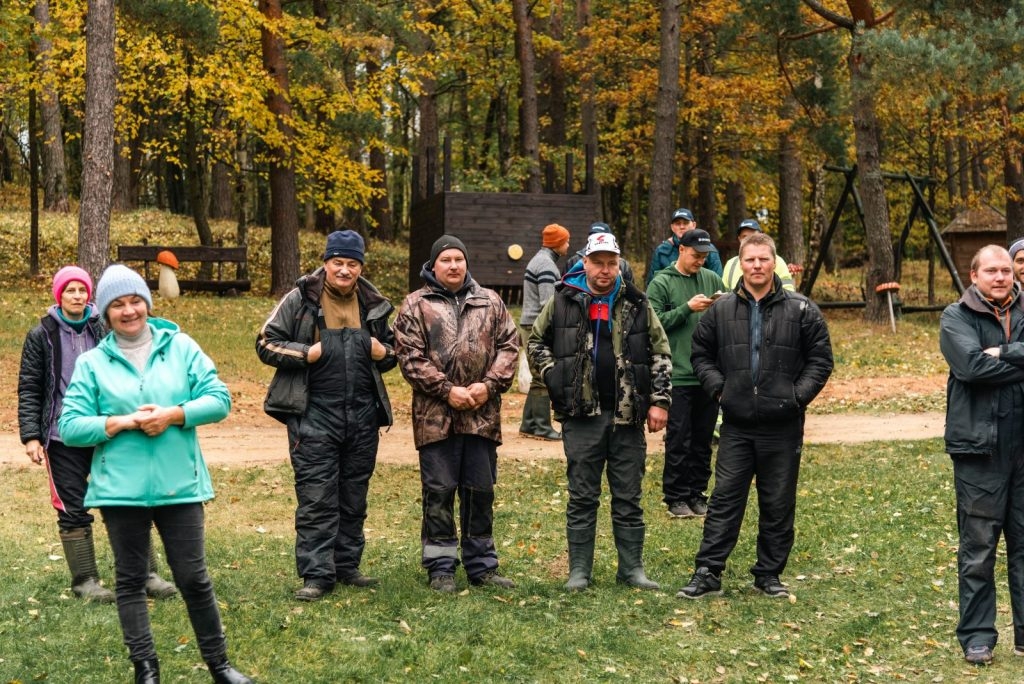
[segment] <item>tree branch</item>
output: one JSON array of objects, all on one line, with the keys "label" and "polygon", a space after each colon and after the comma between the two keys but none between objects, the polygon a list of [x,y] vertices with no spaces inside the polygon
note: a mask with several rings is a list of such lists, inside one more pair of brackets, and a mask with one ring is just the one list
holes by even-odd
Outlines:
[{"label": "tree branch", "polygon": [[803,4],[821,17],[841,28],[851,31],[855,30],[855,24],[852,19],[834,12],[826,8],[815,0],[802,0]]}]

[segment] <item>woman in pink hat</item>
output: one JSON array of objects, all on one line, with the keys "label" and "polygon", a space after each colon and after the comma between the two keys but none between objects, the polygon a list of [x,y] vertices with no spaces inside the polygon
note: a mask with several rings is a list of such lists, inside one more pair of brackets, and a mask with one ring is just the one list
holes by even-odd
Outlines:
[{"label": "woman in pink hat", "polygon": [[[88,273],[76,265],[62,267],[54,276],[52,290],[55,302],[27,336],[23,347],[18,386],[18,413],[20,437],[30,460],[47,466],[52,504],[57,512],[60,536],[71,573],[73,594],[88,600],[103,603],[114,603],[114,592],[100,585],[91,528],[94,518],[84,506],[84,502],[93,449],[67,446],[62,441],[57,429],[57,419],[61,411],[64,395],[78,356],[96,346],[105,333],[96,307],[92,304],[93,282]],[[151,596],[166,598],[177,593],[174,585],[160,578],[153,567],[151,550],[151,574],[146,586]]]}]

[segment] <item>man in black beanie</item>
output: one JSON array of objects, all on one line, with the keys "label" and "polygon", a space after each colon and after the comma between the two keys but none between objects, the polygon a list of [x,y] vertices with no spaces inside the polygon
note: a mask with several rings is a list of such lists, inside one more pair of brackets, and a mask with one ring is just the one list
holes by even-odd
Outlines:
[{"label": "man in black beanie", "polygon": [[[497,458],[496,447],[501,444],[501,394],[508,390],[516,373],[519,343],[518,328],[497,293],[476,283],[468,273],[466,247],[457,237],[445,235],[435,242],[421,272],[425,285],[405,298],[394,324],[400,371],[413,388],[412,408],[415,446],[418,450],[422,485],[421,565],[427,570],[430,589],[444,593],[456,592],[455,571],[461,560],[471,584],[513,589],[514,582],[498,573],[498,559],[493,537],[493,508]],[[457,493],[459,498],[461,538],[456,528],[453,504]]]},{"label": "man in black beanie", "polygon": [[264,404],[265,411],[287,425],[298,507],[296,514],[296,564],[305,585],[294,593],[297,601],[317,601],[339,584],[363,587],[377,585],[377,579],[363,575],[359,568],[365,544],[363,525],[366,516],[368,484],[375,467],[380,427],[392,425],[393,415],[381,374],[395,367],[394,337],[387,320],[395,308],[362,274],[365,246],[361,235],[345,229],[328,235],[323,266],[301,280],[277,305],[258,334],[256,349],[261,361],[277,368]]}]

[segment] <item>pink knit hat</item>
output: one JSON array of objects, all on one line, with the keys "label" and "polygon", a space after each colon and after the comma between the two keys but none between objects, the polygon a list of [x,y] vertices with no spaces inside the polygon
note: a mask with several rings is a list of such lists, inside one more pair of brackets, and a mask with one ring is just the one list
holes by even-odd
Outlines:
[{"label": "pink knit hat", "polygon": [[55,300],[59,306],[63,292],[70,282],[75,281],[82,282],[85,286],[87,293],[88,300],[91,301],[93,296],[93,283],[91,278],[85,270],[75,265],[70,265],[62,268],[54,275],[52,292]]}]

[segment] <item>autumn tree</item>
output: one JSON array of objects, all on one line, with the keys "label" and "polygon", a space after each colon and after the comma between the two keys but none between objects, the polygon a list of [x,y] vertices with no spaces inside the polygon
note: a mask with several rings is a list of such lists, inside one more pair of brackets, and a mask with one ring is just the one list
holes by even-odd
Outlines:
[{"label": "autumn tree", "polygon": [[875,29],[882,21],[876,14],[872,0],[846,0],[850,15],[846,16],[834,12],[815,0],[803,0],[808,7],[831,24],[848,31],[851,40],[848,61],[851,95],[850,113],[852,118],[856,151],[858,181],[862,203],[868,258],[865,277],[866,306],[864,316],[866,320],[880,323],[886,320],[888,312],[885,296],[875,291],[876,285],[892,280],[894,272],[894,259],[887,198],[881,163],[880,126],[876,113],[876,85],[873,80],[874,61],[871,54],[864,49],[864,32]]},{"label": "autumn tree", "polygon": [[37,26],[35,58],[39,77],[39,105],[42,127],[42,158],[44,209],[64,213],[70,212],[66,172],[62,119],[59,99],[54,82],[55,77],[51,64],[52,40],[48,34],[50,26],[49,0],[36,0],[33,11]]},{"label": "autumn tree", "polygon": [[291,121],[292,113],[289,97],[289,75],[284,42],[280,29],[283,16],[280,0],[260,0],[259,7],[264,19],[261,29],[261,43],[264,68],[272,82],[265,96],[266,105],[275,123],[277,134],[270,142],[269,180],[271,200],[271,294],[282,294],[291,288],[300,271],[298,241],[298,208],[296,200],[296,182],[291,149],[294,133]]},{"label": "autumn tree", "polygon": [[520,97],[519,117],[520,131],[520,152],[526,164],[526,174],[525,189],[527,193],[538,193],[542,191],[540,171],[539,128],[536,79],[536,62],[533,44],[533,28],[527,0],[512,0],[513,17],[515,21],[516,51],[520,75],[519,93]]},{"label": "autumn tree", "polygon": [[86,75],[84,129],[82,160],[82,185],[79,215],[78,244],[78,264],[96,277],[104,270],[109,260],[109,228],[111,208],[112,174],[114,151],[114,108],[117,94],[115,54],[115,13],[113,0],[89,0],[86,18]]},{"label": "autumn tree", "polygon": [[660,10],[660,51],[658,71],[658,89],[654,112],[654,125],[648,205],[647,227],[644,253],[649,255],[664,238],[666,218],[671,216],[673,201],[672,191],[675,174],[676,131],[679,117],[680,69],[680,12],[677,0],[662,0]]}]

